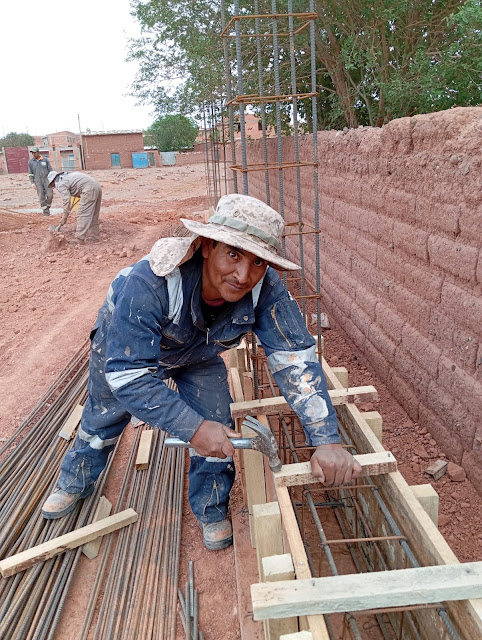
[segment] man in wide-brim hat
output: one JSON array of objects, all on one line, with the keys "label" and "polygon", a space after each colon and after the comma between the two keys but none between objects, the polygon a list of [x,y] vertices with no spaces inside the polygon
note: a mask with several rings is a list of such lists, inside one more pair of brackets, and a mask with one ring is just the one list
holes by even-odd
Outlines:
[{"label": "man in wide-brim hat", "polygon": [[[233,446],[228,437],[236,437],[229,408],[232,401],[228,388],[226,367],[219,354],[238,345],[246,334],[253,330],[262,345],[278,387],[299,418],[309,444],[316,446],[311,462],[313,473],[327,486],[348,483],[362,471],[357,461],[341,446],[335,413],[315,350],[315,341],[307,330],[298,306],[285,288],[274,268],[296,271],[299,267],[279,254],[285,222],[276,211],[258,199],[238,194],[223,195],[208,223],[180,219],[192,235],[160,239],[145,258],[123,270],[114,278],[91,335],[89,394],[74,448],[65,455],[57,488],[43,505],[42,513],[48,520],[68,514],[79,500],[89,495],[120,435],[132,416],[191,443],[189,501],[194,514],[202,525],[204,544],[213,551],[232,544],[232,530],[228,515],[229,494],[234,480]],[[170,378],[177,384],[178,393],[168,387],[164,381]]]}]

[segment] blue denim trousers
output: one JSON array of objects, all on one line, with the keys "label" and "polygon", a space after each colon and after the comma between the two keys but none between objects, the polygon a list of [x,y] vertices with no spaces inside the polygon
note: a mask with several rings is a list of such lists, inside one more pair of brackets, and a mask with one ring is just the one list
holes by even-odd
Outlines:
[{"label": "blue denim trousers", "polygon": [[[105,380],[103,356],[91,349],[89,368],[88,397],[85,405],[79,431],[73,447],[65,456],[62,463],[58,486],[69,493],[79,493],[95,482],[105,467],[109,456],[122,432],[131,419],[131,415],[115,398]],[[167,369],[165,378],[170,377],[176,382],[180,396],[184,401],[206,419],[216,421],[233,428],[229,406],[232,401],[228,388],[226,367],[219,356],[210,361],[190,367]],[[190,448],[189,498],[191,509],[198,520],[205,523],[217,522],[226,518],[230,493],[235,477],[233,458],[200,457],[194,450]]]}]

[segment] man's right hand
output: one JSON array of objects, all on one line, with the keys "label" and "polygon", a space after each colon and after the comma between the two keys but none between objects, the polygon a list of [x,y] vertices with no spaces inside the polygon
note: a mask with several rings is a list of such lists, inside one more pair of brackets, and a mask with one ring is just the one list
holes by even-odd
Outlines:
[{"label": "man's right hand", "polygon": [[223,459],[227,457],[232,457],[234,453],[234,448],[228,438],[239,438],[240,434],[219,422],[204,420],[194,435],[190,440],[191,445],[197,453],[205,457],[211,456]]}]

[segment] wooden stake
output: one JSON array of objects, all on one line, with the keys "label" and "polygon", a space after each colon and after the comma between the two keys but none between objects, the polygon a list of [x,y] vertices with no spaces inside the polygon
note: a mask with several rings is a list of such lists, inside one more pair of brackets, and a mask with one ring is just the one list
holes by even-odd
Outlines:
[{"label": "wooden stake", "polygon": [[[109,516],[112,509],[112,504],[105,496],[101,496],[94,515],[93,522],[97,522]],[[103,537],[99,537],[89,542],[83,546],[82,551],[89,559],[94,559],[98,554],[100,546],[102,542]]]},{"label": "wooden stake", "polygon": [[70,440],[73,436],[73,435],[79,424],[82,416],[84,406],[79,404],[74,409],[65,423],[61,429],[58,435],[62,438],[66,440]]},{"label": "wooden stake", "polygon": [[137,455],[135,463],[135,468],[139,470],[144,470],[148,468],[152,445],[152,441],[154,432],[152,428],[148,430],[144,430],[141,434]]}]

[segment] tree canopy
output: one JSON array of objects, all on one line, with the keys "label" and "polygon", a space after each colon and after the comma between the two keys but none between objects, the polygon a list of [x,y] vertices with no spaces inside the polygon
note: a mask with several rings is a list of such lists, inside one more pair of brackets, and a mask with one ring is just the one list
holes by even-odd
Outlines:
[{"label": "tree canopy", "polygon": [[155,146],[160,152],[177,151],[184,149],[192,149],[199,130],[195,122],[191,119],[185,116],[178,114],[168,114],[157,119],[147,130],[144,135],[144,141],[147,146]]},{"label": "tree canopy", "polygon": [[22,133],[10,132],[2,138],[0,138],[0,147],[22,147],[31,146],[35,144],[35,140],[30,134],[26,133]]},{"label": "tree canopy", "polygon": [[[482,92],[482,9],[480,0],[316,0],[316,81],[318,94],[318,126],[326,128],[365,125],[379,126],[393,118],[440,110],[456,106],[480,105]],[[142,28],[142,37],[131,41],[129,59],[139,61],[139,71],[131,91],[143,102],[151,103],[159,114],[175,110],[192,114],[206,102],[216,103],[226,97],[225,64],[223,53],[221,7],[219,0],[131,0],[132,12]],[[258,55],[255,38],[243,38],[242,78],[244,94],[258,94],[261,76],[266,96],[275,94],[272,38],[261,38],[261,74],[258,68]],[[295,48],[297,91],[311,91],[310,42],[308,29],[296,36]],[[288,46],[280,42],[279,53],[280,87],[289,89],[292,80]],[[236,55],[234,38],[227,38],[228,65],[235,88],[238,79],[234,76]],[[308,0],[293,0],[293,12],[308,12]],[[240,0],[240,14],[254,14],[254,3]],[[271,0],[258,0],[258,13],[271,13]],[[243,34],[254,33],[254,20],[241,20]],[[226,21],[232,17],[232,4],[226,1]],[[284,107],[285,122],[290,120],[290,105]],[[307,106],[303,115],[309,115]]]}]

